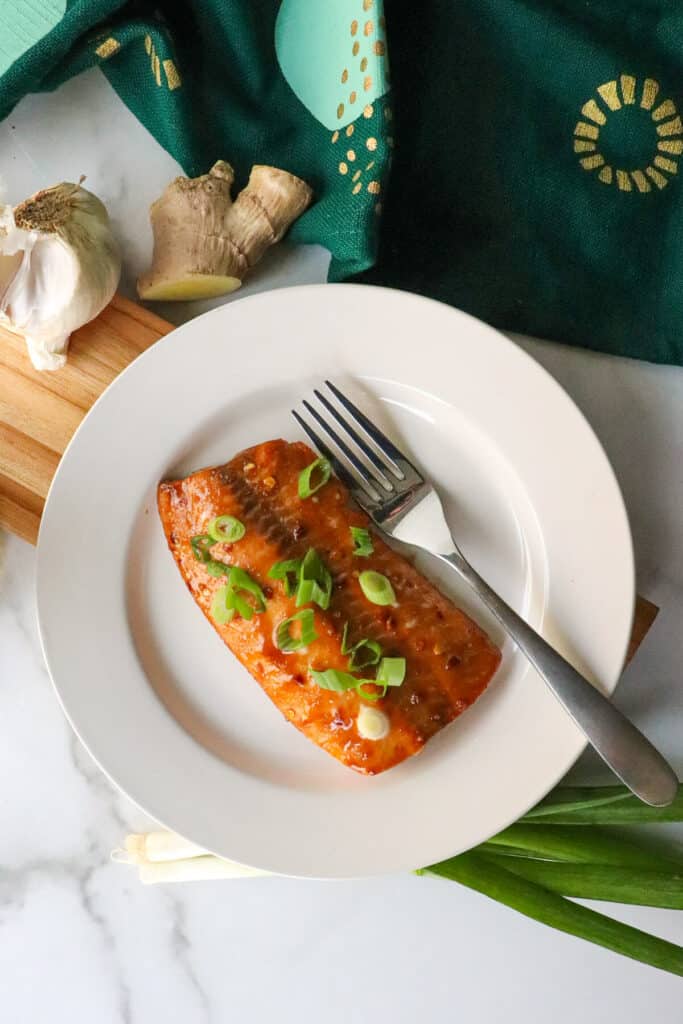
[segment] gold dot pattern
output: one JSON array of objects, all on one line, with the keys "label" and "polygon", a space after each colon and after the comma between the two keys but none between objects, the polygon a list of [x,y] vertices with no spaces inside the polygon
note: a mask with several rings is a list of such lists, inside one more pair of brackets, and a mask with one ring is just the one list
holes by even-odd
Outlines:
[{"label": "gold dot pattern", "polygon": [[[114,37],[109,37],[96,47],[95,51],[96,55],[102,59],[108,59],[120,50],[120,44]],[[150,38],[149,36],[145,38]]]},{"label": "gold dot pattern", "polygon": [[[678,172],[678,163],[675,157],[683,154],[683,122],[672,99],[666,99],[657,103],[661,85],[652,78],[644,78],[641,89],[636,77],[623,73],[619,78],[603,83],[597,87],[595,96],[581,106],[582,119],[574,127],[573,150],[579,157],[579,165],[587,172],[598,171],[597,180],[608,186],[616,185],[619,192],[637,194],[652,193],[652,184],[658,190],[662,190]],[[611,116],[631,116],[624,109],[637,104],[640,109],[649,112],[654,130],[652,134],[654,153],[650,164],[644,168],[612,168],[599,150],[600,130]]]},{"label": "gold dot pattern", "polygon": [[[384,58],[380,72],[380,79],[385,78],[388,82],[386,60],[386,44],[384,39],[377,37],[376,23],[371,19],[363,21],[359,16],[348,22],[351,38],[351,55],[359,61],[338,69],[341,85],[355,86],[337,107],[337,119],[355,119],[355,126],[359,127],[362,123],[353,109],[361,89],[356,83],[362,80],[362,91],[366,93],[371,92],[377,77],[372,71],[373,64],[377,68],[377,58]],[[338,163],[338,170],[341,176],[349,176],[353,183],[352,193],[357,196],[364,188],[373,195],[380,191],[380,182],[375,179],[364,185],[363,176],[375,167],[375,160],[370,160],[364,171],[358,169],[351,175],[352,168],[357,159],[358,148],[347,150],[344,159]],[[378,153],[382,140],[373,135],[369,136],[367,130],[361,129],[361,136],[357,143],[371,154]],[[339,140],[341,131],[350,139],[354,132],[354,122],[332,134],[331,139],[333,144]],[[362,109],[362,117],[368,121],[375,115],[375,106],[368,102]],[[364,12],[371,12],[375,5],[374,0],[355,0]],[[383,107],[383,114],[388,119],[392,118],[390,108]],[[379,30],[385,30],[384,18],[379,18]],[[383,159],[387,161],[388,155],[385,148]],[[360,29],[367,42],[362,41]],[[359,69],[361,77],[354,78]]]}]

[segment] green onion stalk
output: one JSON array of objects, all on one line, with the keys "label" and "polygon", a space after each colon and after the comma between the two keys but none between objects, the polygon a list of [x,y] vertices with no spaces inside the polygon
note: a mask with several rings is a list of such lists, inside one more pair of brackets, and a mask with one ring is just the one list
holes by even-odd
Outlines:
[{"label": "green onion stalk", "polygon": [[683,910],[683,855],[675,850],[652,849],[637,836],[624,838],[622,827],[683,821],[683,785],[671,806],[660,808],[645,805],[622,786],[605,787],[558,787],[518,822],[474,849],[416,872],[421,875],[433,875],[461,883],[533,919],[669,973],[683,976],[683,947],[644,932],[573,901],[582,899]]}]

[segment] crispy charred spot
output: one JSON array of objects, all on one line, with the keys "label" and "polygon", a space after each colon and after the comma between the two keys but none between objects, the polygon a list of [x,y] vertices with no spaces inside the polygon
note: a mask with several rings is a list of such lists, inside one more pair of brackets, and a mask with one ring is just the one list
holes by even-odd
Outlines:
[{"label": "crispy charred spot", "polygon": [[461,664],[461,659],[456,655],[451,655],[446,662],[446,668],[449,670],[453,670]]},{"label": "crispy charred spot", "polygon": [[265,583],[261,588],[266,599],[272,599],[274,591],[271,586]]},{"label": "crispy charred spot", "polygon": [[301,673],[296,673],[292,678],[295,683],[300,686],[305,684],[305,679]]}]

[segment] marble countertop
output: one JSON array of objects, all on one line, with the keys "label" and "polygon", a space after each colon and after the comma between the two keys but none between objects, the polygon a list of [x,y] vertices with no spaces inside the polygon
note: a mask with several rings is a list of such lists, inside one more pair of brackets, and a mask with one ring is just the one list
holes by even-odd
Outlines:
[{"label": "marble countertop", "polygon": [[[39,649],[34,612],[34,550],[16,538],[0,537],[0,1017],[9,1024],[148,1024],[210,1024],[232,1020],[292,1024],[455,1019],[493,1024],[552,1019],[555,1024],[639,1023],[655,1011],[665,1022],[680,1018],[679,980],[542,927],[474,893],[440,880],[407,876],[343,883],[264,879],[143,887],[132,872],[108,859],[125,834],[152,824],[102,776],[71,732],[54,697]],[[682,773],[683,463],[683,371],[610,358],[526,339],[518,339],[571,393],[601,438],[624,490],[633,528],[641,592],[662,606],[662,613],[617,691],[617,703],[642,726]],[[125,252],[126,292],[150,255],[147,207],[179,169],[125,109],[98,71],[91,71],[51,95],[28,97],[0,127],[0,174],[8,200],[17,201],[42,186],[86,173],[88,185],[107,203]],[[271,256],[244,292],[324,279],[327,261],[323,250],[283,248]],[[683,944],[683,914],[618,906],[615,916]],[[573,773],[576,779],[608,781],[595,759],[585,754]],[[200,310],[182,304],[159,312],[179,322]]]}]

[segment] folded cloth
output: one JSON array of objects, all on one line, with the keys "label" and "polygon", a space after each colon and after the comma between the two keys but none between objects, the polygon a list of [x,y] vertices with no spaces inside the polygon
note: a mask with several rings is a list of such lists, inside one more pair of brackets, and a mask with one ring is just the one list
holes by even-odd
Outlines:
[{"label": "folded cloth", "polygon": [[[45,0],[39,5],[5,0],[0,48],[0,117],[28,91],[52,88],[85,68],[98,63],[124,101],[191,175],[206,171],[219,156],[233,162],[242,185],[253,162],[277,164],[310,182],[318,200],[291,230],[293,240],[321,243],[332,251],[331,279],[350,277],[414,290],[451,302],[498,326],[653,361],[683,363],[682,207],[678,167],[683,148],[680,87],[683,69],[683,7],[666,0],[620,0],[467,0],[387,5],[387,42],[381,0],[155,0]],[[388,93],[387,44],[392,58],[393,100]],[[388,175],[394,137],[397,157]]]}]

